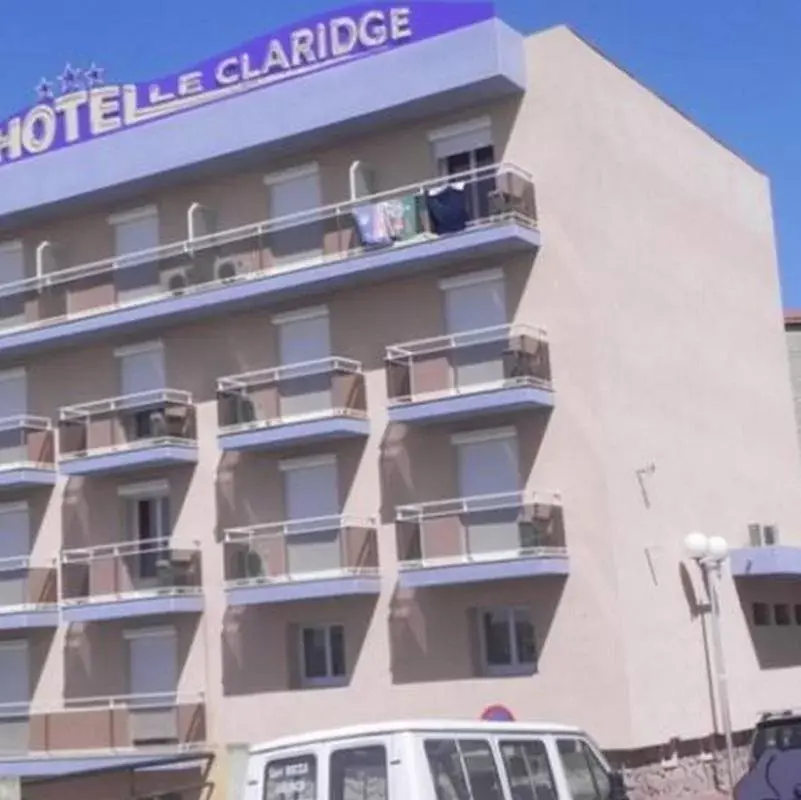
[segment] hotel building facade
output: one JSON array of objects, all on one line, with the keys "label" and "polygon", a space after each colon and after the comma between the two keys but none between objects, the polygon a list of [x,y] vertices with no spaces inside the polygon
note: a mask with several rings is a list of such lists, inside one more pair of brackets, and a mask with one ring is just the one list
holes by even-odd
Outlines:
[{"label": "hotel building facade", "polygon": [[133,86],[74,86],[3,125],[0,137],[0,775],[24,777],[23,797],[199,796],[201,782],[218,797],[235,796],[237,746],[310,729],[402,717],[479,717],[485,707],[502,703],[518,718],[581,724],[628,768],[637,793],[656,795],[683,786],[711,789],[719,728],[706,655],[706,592],[681,543],[693,529],[726,537],[732,550],[722,583],[722,627],[735,732],[748,731],[761,710],[798,703],[801,651],[801,472],[782,323],[768,180],[564,27],[524,37],[479,3],[363,7],[275,34],[165,81]]}]

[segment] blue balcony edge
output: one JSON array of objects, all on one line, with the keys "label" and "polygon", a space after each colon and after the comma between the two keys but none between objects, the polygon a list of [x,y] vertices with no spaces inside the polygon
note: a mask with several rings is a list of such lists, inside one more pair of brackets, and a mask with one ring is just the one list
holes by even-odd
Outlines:
[{"label": "blue balcony edge", "polygon": [[0,630],[17,630],[35,628],[46,628],[57,627],[59,624],[59,613],[57,608],[50,608],[48,609],[23,611],[15,612],[5,612],[0,609]]},{"label": "blue balcony edge", "polygon": [[753,547],[733,549],[730,554],[730,564],[733,577],[738,578],[778,577],[788,577],[801,578],[801,547],[785,546],[775,546],[771,547]]},{"label": "blue balcony edge", "polygon": [[0,757],[0,777],[39,777],[69,775],[97,770],[110,769],[153,764],[159,762],[170,763],[179,758],[186,758],[185,754],[160,755],[156,752],[123,754],[118,753],[94,754],[90,755],[72,754],[68,756],[42,754],[22,758]]},{"label": "blue balcony edge", "polygon": [[276,302],[315,291],[328,291],[350,282],[384,279],[402,273],[430,269],[464,255],[475,257],[536,250],[540,244],[540,231],[513,221],[474,228],[416,243],[324,262],[317,266],[277,272],[258,278],[173,297],[163,297],[149,302],[35,328],[0,335],[0,353],[4,356],[50,347],[69,346],[103,332],[139,329]]},{"label": "blue balcony edge", "polygon": [[391,423],[417,423],[424,424],[475,416],[537,408],[552,408],[554,404],[554,395],[552,391],[534,387],[508,387],[467,394],[420,401],[391,406],[388,415]]},{"label": "blue balcony edge", "polygon": [[231,587],[226,589],[228,606],[258,605],[347,596],[376,595],[380,592],[381,580],[378,576],[372,577],[357,576],[328,579],[265,584],[259,586]]},{"label": "blue balcony edge", "polygon": [[201,613],[204,608],[204,597],[200,594],[195,595],[165,595],[93,602],[77,605],[67,605],[63,607],[62,614],[64,620],[71,623],[123,619],[141,616],[149,616],[186,613]]},{"label": "blue balcony edge", "polygon": [[25,488],[43,486],[55,486],[57,479],[57,473],[55,468],[21,467],[21,468],[4,471],[0,471],[0,489],[10,489]]},{"label": "blue balcony edge", "polygon": [[438,567],[423,567],[416,569],[399,570],[398,582],[401,588],[422,588],[521,578],[552,577],[567,577],[569,573],[569,557],[531,558],[522,558],[514,560],[473,562],[465,564],[457,564]]},{"label": "blue balcony edge", "polygon": [[143,447],[125,451],[82,456],[61,461],[59,467],[61,473],[70,476],[92,475],[96,473],[117,472],[148,467],[156,467],[197,463],[197,446],[184,446],[166,445],[153,447]]},{"label": "blue balcony edge", "polygon": [[225,452],[232,451],[267,450],[275,449],[288,445],[317,441],[326,441],[347,438],[361,438],[369,436],[370,427],[369,420],[343,416],[337,416],[320,419],[281,424],[250,430],[218,434],[219,448]]}]

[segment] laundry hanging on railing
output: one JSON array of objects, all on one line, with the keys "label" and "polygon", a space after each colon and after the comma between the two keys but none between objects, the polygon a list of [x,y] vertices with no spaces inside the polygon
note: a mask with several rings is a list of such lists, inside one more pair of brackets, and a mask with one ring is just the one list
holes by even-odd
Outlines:
[{"label": "laundry hanging on railing", "polygon": [[358,229],[363,246],[385,246],[397,241],[415,236],[420,232],[419,217],[416,197],[412,194],[400,197],[364,205],[354,208],[352,213]]},{"label": "laundry hanging on railing", "polygon": [[450,183],[426,192],[425,198],[432,231],[437,234],[452,233],[462,231],[467,225],[469,218],[466,188],[466,183]]}]

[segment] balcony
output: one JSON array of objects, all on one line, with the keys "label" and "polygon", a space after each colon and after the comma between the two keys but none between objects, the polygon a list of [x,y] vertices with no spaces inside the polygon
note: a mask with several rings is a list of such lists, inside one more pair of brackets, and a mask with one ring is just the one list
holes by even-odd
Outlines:
[{"label": "balcony", "polygon": [[342,516],[304,519],[226,530],[224,546],[225,584],[229,605],[250,605],[358,595],[377,595],[380,589],[380,580],[376,526],[375,521]]},{"label": "balcony", "polygon": [[106,399],[90,403],[62,408],[60,412],[60,449],[59,466],[62,473],[71,476],[98,475],[129,470],[191,464],[197,462],[196,419],[192,396],[187,392],[166,389]]},{"label": "balcony", "polygon": [[88,548],[64,550],[61,554],[61,601],[63,618],[70,623],[122,619],[141,616],[189,613],[200,613],[203,609],[201,555],[198,546],[175,548],[166,538],[142,541],[99,545]]},{"label": "balcony", "polygon": [[729,553],[732,576],[738,579],[761,578],[784,579],[797,580],[801,579],[801,547],[778,544],[751,546],[734,548]]},{"label": "balcony", "polygon": [[21,776],[25,777],[69,774],[96,769],[132,766],[156,761],[161,757],[203,751],[207,741],[204,696],[200,694],[174,695],[164,695],[111,697],[69,701],[67,707],[56,710],[42,710],[26,704],[8,704],[0,706],[0,776]]},{"label": "balcony", "polygon": [[55,440],[52,423],[49,419],[29,416],[7,418],[0,420],[0,489],[26,489],[44,486],[53,486],[56,481],[55,454]]},{"label": "balcony", "polygon": [[59,622],[57,580],[57,571],[55,567],[32,566],[28,556],[0,559],[0,630],[19,630],[56,627]]},{"label": "balcony", "polygon": [[387,350],[386,361],[390,422],[411,424],[426,424],[515,411],[551,408],[553,404],[548,341],[544,331],[524,325],[507,325],[394,345]]},{"label": "balcony", "polygon": [[346,202],[168,244],[152,250],[51,272],[0,287],[7,317],[0,317],[0,355],[7,356],[47,347],[70,346],[88,337],[121,333],[157,323],[162,325],[269,304],[364,281],[373,281],[438,267],[444,263],[483,256],[498,257],[536,250],[540,244],[532,176],[514,165],[503,164],[448,178],[454,184],[466,186],[453,197],[437,200],[432,192],[446,184],[438,178]]},{"label": "balcony", "polygon": [[406,588],[445,586],[524,577],[567,576],[569,569],[560,496],[552,493],[538,492],[465,497],[396,507],[396,530],[399,565],[399,584]]},{"label": "balcony", "polygon": [[221,378],[218,382],[219,445],[223,451],[267,450],[290,445],[368,436],[369,431],[364,380],[361,364],[350,359],[334,357],[327,359],[285,366]]}]

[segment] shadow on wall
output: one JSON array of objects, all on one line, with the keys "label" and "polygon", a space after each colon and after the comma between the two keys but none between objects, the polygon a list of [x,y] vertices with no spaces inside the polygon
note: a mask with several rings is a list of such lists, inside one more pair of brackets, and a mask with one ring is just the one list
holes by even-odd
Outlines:
[{"label": "shadow on wall", "polygon": [[221,638],[223,693],[227,696],[234,696],[287,691],[304,688],[300,675],[300,648],[299,631],[306,619],[310,626],[321,624],[321,620],[343,622],[345,626],[345,653],[346,675],[341,685],[349,685],[353,677],[375,609],[375,598],[356,597],[275,605],[258,605],[230,608],[226,611]]},{"label": "shadow on wall", "polygon": [[[799,621],[796,617],[796,606],[801,604],[801,582],[779,582],[771,579],[763,581],[758,578],[735,580],[740,606],[746,621],[753,648],[761,669],[778,669],[801,665],[801,637],[799,633]],[[796,753],[801,763],[801,749]],[[764,616],[758,618],[760,610]]]},{"label": "shadow on wall", "polygon": [[[290,446],[286,451],[238,452],[223,453],[220,458],[216,485],[218,518],[217,538],[222,541],[226,529],[230,528],[281,522],[286,518],[283,478],[277,464],[281,458],[300,458],[328,453],[336,455],[340,502],[340,508],[345,508],[367,443],[361,440],[331,442],[326,445],[312,444],[306,447]],[[369,509],[354,509],[356,515],[369,514]]]},{"label": "shadow on wall", "polygon": [[519,451],[520,485],[526,486],[546,434],[550,411],[544,410],[527,415],[490,415],[456,423],[417,428],[404,425],[388,425],[381,445],[380,462],[381,490],[381,521],[385,524],[394,523],[397,505],[422,503],[459,497],[459,488],[457,455],[449,437],[458,432],[509,427],[516,428]]},{"label": "shadow on wall", "polygon": [[[125,542],[130,534],[125,522],[124,505],[117,492],[120,486],[145,482],[152,479],[152,473],[148,471],[137,471],[109,478],[70,478],[65,490],[62,511],[63,549],[79,548],[102,544]],[[182,511],[193,472],[193,467],[176,467],[169,470],[170,506],[170,516],[174,527]]]},{"label": "shadow on wall", "polygon": [[[475,600],[478,595],[486,605],[494,605],[494,587],[483,584],[413,590],[396,589],[391,603],[389,625],[392,681],[401,684],[472,679],[482,676],[475,609]],[[542,657],[553,621],[564,589],[565,579],[560,577],[533,579],[527,578],[504,582],[503,590],[515,595],[514,604],[528,606],[534,623],[538,661]]]},{"label": "shadow on wall", "polygon": [[[93,623],[73,623],[68,627],[64,649],[64,698],[69,701],[95,697],[99,698],[130,694],[127,644],[123,631],[154,625],[153,617],[140,620],[108,621]],[[178,640],[178,673],[180,677],[199,627],[200,618],[193,615],[182,615],[174,622]]]}]

